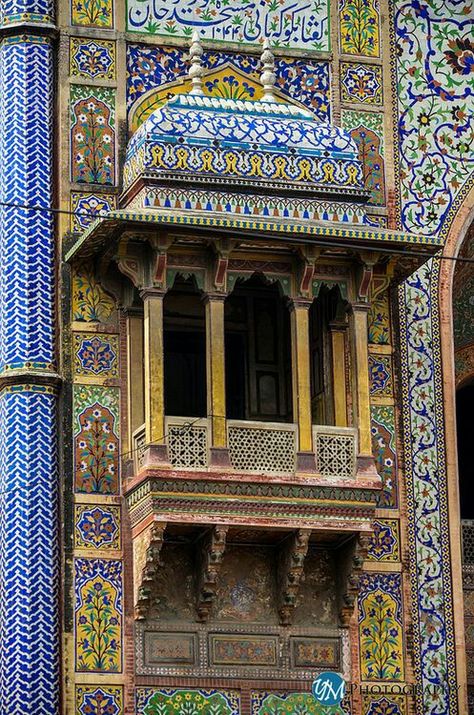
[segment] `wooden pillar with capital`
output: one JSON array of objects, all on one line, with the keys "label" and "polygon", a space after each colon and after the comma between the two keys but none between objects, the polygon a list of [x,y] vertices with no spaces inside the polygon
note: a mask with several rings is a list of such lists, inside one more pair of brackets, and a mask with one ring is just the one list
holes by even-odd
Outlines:
[{"label": "wooden pillar with capital", "polygon": [[206,310],[206,353],[207,387],[207,410],[210,427],[211,440],[210,445],[210,461],[213,466],[227,467],[230,465],[227,444],[226,421],[226,393],[225,370],[225,335],[224,310],[226,294],[222,292],[208,292],[203,299]]},{"label": "wooden pillar with capital", "polygon": [[145,426],[146,444],[153,446],[154,457],[166,460],[165,426],[164,389],[164,342],[163,319],[163,301],[166,291],[154,288],[146,288],[141,291],[141,296],[143,300],[144,320],[143,325],[144,361]]},{"label": "wooden pillar with capital", "polygon": [[295,298],[290,301],[291,321],[291,329],[293,393],[293,419],[298,425],[297,471],[315,471],[315,461],[313,449],[311,409],[310,364],[309,333],[309,310],[312,303],[312,299],[302,298]]},{"label": "wooden pillar with capital", "polygon": [[347,326],[345,322],[333,321],[329,326],[331,340],[332,366],[334,413],[334,424],[338,427],[347,427],[347,403],[346,380],[346,358],[345,343]]},{"label": "wooden pillar with capital", "polygon": [[359,450],[357,471],[359,475],[370,477],[377,477],[372,448],[369,375],[368,352],[368,320],[369,302],[357,302],[352,304],[352,326],[355,366],[355,372],[354,376],[355,384],[354,394],[355,398],[356,422],[359,432]]}]

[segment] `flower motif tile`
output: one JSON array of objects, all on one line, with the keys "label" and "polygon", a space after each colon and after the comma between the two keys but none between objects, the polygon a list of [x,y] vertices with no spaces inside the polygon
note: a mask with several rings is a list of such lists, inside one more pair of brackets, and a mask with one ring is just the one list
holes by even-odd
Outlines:
[{"label": "flower motif tile", "polygon": [[373,57],[380,56],[380,13],[379,0],[341,0],[339,4],[340,34],[340,44],[342,53]]},{"label": "flower motif tile", "polygon": [[76,688],[76,706],[75,715],[122,715],[123,711],[123,688],[118,686],[78,685]]},{"label": "flower motif tile", "polygon": [[75,548],[92,548],[106,550],[120,549],[121,540],[120,537],[120,507],[111,505],[105,506],[93,505],[75,504]]},{"label": "flower motif tile", "polygon": [[393,392],[392,365],[391,357],[386,355],[369,355],[369,366],[370,392],[371,396],[391,396]]},{"label": "flower motif tile", "polygon": [[368,555],[368,560],[396,562],[400,560],[400,545],[399,524],[397,519],[384,519],[380,518],[373,521],[373,532],[369,540]]},{"label": "flower motif tile", "polygon": [[382,93],[382,67],[377,65],[371,65],[341,62],[341,96],[342,102],[352,102],[363,103],[369,105],[381,105],[383,100]]},{"label": "flower motif tile", "polygon": [[113,0],[71,0],[71,24],[75,26],[109,28],[113,28],[113,17],[114,9]]},{"label": "flower motif tile", "polygon": [[119,373],[118,368],[118,356],[119,352],[118,343],[118,337],[115,335],[92,333],[76,333],[74,336],[74,352],[75,356],[74,367],[75,376],[85,376],[118,377]]},{"label": "flower motif tile", "polygon": [[240,696],[238,692],[212,689],[185,689],[138,687],[136,691],[136,715],[149,715],[153,713],[165,715],[194,715],[194,713],[202,715],[240,715]]},{"label": "flower motif tile", "polygon": [[72,37],[70,40],[70,75],[94,79],[115,79],[116,67],[116,49],[114,41],[100,40],[90,40],[83,38]]},{"label": "flower motif tile", "polygon": [[122,562],[118,560],[76,558],[74,563],[75,583],[75,632],[76,654],[76,671],[83,672],[119,673],[122,669]]},{"label": "flower motif tile", "polygon": [[105,323],[109,321],[114,314],[115,306],[115,302],[111,296],[106,292],[97,278],[93,262],[91,261],[84,261],[73,266],[72,275],[72,317],[73,321],[88,323],[100,322]]},{"label": "flower motif tile", "polygon": [[73,182],[85,184],[115,185],[115,90],[107,87],[95,87],[84,85],[72,85],[70,92],[71,132],[70,142],[71,150],[71,178]]},{"label": "flower motif tile", "polygon": [[387,696],[367,695],[363,694],[363,707],[362,711],[363,715],[406,715],[407,711],[406,708],[407,704],[405,695],[391,694]]},{"label": "flower motif tile", "polygon": [[71,231],[80,233],[90,225],[96,218],[106,215],[117,206],[117,199],[115,195],[111,194],[71,191]]}]

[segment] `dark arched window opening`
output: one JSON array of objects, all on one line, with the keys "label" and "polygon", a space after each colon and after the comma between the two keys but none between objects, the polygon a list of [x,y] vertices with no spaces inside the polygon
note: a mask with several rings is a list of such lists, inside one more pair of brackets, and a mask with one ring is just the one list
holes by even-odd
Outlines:
[{"label": "dark arched window opening", "polygon": [[262,275],[257,274],[245,281],[239,279],[233,291],[226,300],[225,309],[226,396],[226,410],[228,419],[292,422],[291,385],[291,348],[289,311],[278,284],[269,284]]},{"label": "dark arched window opening", "polygon": [[198,417],[206,416],[207,407],[206,400],[206,352],[205,329],[205,309],[201,299],[201,293],[197,288],[193,277],[186,279],[178,275],[171,290],[165,295],[163,308],[164,334],[164,360],[165,414],[169,416]]},{"label": "dark arched window opening", "polygon": [[474,381],[458,389],[456,397],[457,437],[460,501],[461,519],[474,519],[474,464],[472,452],[472,446],[474,435]]}]

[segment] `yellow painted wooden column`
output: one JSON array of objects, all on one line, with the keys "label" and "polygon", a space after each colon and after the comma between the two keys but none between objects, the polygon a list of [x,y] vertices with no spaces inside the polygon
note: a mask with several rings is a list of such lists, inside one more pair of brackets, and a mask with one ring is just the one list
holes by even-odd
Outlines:
[{"label": "yellow painted wooden column", "polygon": [[144,358],[143,347],[143,316],[141,312],[137,313],[134,309],[127,309],[127,387],[128,417],[129,451],[133,451],[132,436],[134,431],[143,425],[145,420],[144,413],[144,385],[143,362]]},{"label": "yellow painted wooden column", "polygon": [[354,399],[359,437],[358,473],[364,473],[368,476],[376,476],[376,472],[372,449],[369,379],[368,348],[368,319],[369,303],[352,303],[352,325],[355,365],[355,381]]},{"label": "yellow painted wooden column", "polygon": [[225,337],[224,310],[226,294],[222,293],[207,293],[203,298],[206,309],[206,363],[207,385],[207,409],[211,433],[210,448],[211,464],[218,466],[228,466],[229,462],[228,458],[226,424],[226,393],[225,370]]},{"label": "yellow painted wooden column", "polygon": [[345,323],[338,323],[334,322],[329,325],[331,338],[332,358],[333,397],[334,401],[334,414],[335,426],[342,427],[347,427],[347,404],[346,381],[346,368],[345,337],[347,327]]},{"label": "yellow painted wooden column", "polygon": [[143,300],[144,316],[143,328],[144,336],[144,370],[145,422],[146,444],[163,444],[165,440],[164,387],[164,343],[163,320],[163,302],[165,291],[151,288],[142,291],[141,295]]},{"label": "yellow painted wooden column", "polygon": [[296,298],[290,301],[291,321],[293,409],[293,420],[298,424],[298,441],[297,470],[302,471],[315,471],[315,466],[313,448],[311,410],[310,363],[309,334],[309,310],[313,300]]}]

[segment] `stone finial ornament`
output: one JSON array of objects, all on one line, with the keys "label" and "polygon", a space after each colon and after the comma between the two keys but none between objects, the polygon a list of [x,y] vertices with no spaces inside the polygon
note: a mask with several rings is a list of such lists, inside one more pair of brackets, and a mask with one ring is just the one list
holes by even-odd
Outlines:
[{"label": "stone finial ornament", "polygon": [[192,42],[189,55],[191,65],[190,66],[188,75],[192,82],[192,88],[190,93],[196,95],[203,95],[202,83],[202,79],[204,72],[204,68],[202,65],[203,48],[201,44],[199,32],[195,30],[192,36]]},{"label": "stone finial ornament", "polygon": [[275,100],[273,92],[276,79],[275,68],[275,58],[270,46],[270,42],[268,38],[264,42],[261,56],[262,70],[260,80],[264,90],[264,94],[262,101],[270,102]]}]

